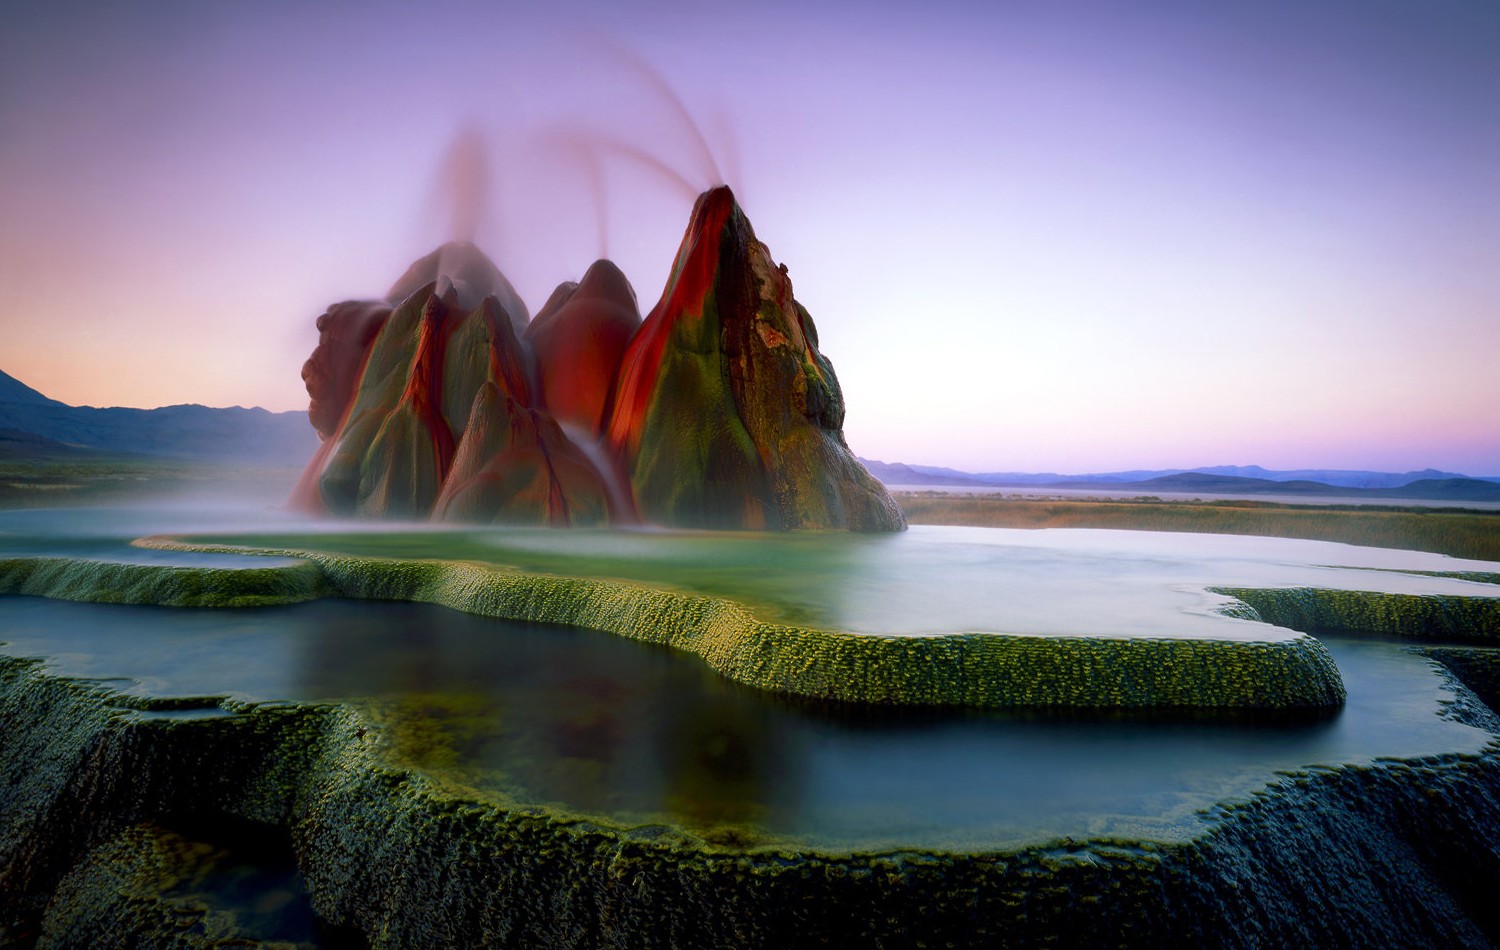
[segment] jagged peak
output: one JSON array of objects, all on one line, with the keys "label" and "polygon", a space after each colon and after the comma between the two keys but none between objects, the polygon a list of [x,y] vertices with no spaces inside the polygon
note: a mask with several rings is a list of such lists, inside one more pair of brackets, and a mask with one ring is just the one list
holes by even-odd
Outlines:
[{"label": "jagged peak", "polygon": [[458,308],[466,312],[474,310],[486,296],[494,296],[506,312],[518,334],[524,330],[529,320],[529,313],[524,302],[505,276],[487,255],[472,242],[447,242],[413,263],[386,294],[387,301],[396,306],[427,285],[451,286],[456,293]]}]

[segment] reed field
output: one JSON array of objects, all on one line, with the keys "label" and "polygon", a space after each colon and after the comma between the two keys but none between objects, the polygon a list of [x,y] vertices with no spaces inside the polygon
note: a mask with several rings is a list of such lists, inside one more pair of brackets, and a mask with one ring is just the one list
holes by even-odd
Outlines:
[{"label": "reed field", "polygon": [[239,465],[146,457],[121,457],[102,455],[88,455],[77,458],[0,458],[0,509],[128,504],[209,495],[226,498],[240,498],[261,503],[279,501],[289,495],[299,470],[285,467]]}]

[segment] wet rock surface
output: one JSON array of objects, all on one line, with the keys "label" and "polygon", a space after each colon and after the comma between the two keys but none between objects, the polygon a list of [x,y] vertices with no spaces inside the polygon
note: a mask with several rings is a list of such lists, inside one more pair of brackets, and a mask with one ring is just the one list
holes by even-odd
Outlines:
[{"label": "wet rock surface", "polygon": [[[346,707],[292,706],[155,708],[94,686],[47,677],[32,662],[6,659],[0,667],[0,755],[7,787],[0,803],[1,931],[16,945],[82,946],[100,935],[122,935],[153,945],[207,946],[206,938],[286,939],[257,934],[253,907],[301,900],[280,878],[234,910],[220,898],[192,896],[222,847],[171,829],[189,815],[194,827],[263,825],[284,829],[318,918],[312,937],[332,946],[781,946],[823,943],[895,946],[1084,943],[1109,932],[1120,945],[1328,945],[1356,941],[1405,946],[1485,945],[1500,934],[1490,895],[1500,880],[1493,843],[1500,834],[1500,762],[1495,752],[1293,774],[1244,803],[1221,808],[1207,833],[1186,844],[1072,840],[1000,853],[825,854],[757,848],[699,838],[669,827],[620,828],[543,808],[471,799],[385,758],[377,723]],[[1470,697],[1454,714],[1500,729],[1489,709]]]},{"label": "wet rock surface", "polygon": [[558,526],[636,523],[763,530],[826,529],[889,531],[905,527],[898,505],[849,450],[842,434],[844,398],[811,319],[726,186],[700,196],[663,297],[643,322],[629,281],[609,260],[595,263],[577,284],[560,285],[534,321],[501,272],[472,244],[448,244],[414,264],[382,301],[337,304],[319,319],[320,343],[303,372],[311,399],[310,416],[324,441],[294,492],[294,505],[319,514]]},{"label": "wet rock surface", "polygon": [[[34,659],[0,658],[0,942],[22,946],[267,944],[274,941],[379,946],[701,946],[1090,944],[1106,933],[1121,946],[1489,945],[1500,933],[1490,897],[1500,880],[1500,723],[1487,705],[1495,691],[1491,612],[1468,596],[1413,596],[1429,579],[1391,581],[1402,594],[1235,589],[1245,618],[1284,609],[1344,630],[1375,617],[1387,639],[1364,645],[1417,671],[1414,699],[1379,679],[1321,726],[1264,720],[1248,740],[1283,743],[1288,727],[1318,735],[1370,708],[1410,710],[1415,733],[1399,718],[1379,720],[1377,745],[1299,757],[1229,791],[1205,795],[1180,834],[1093,823],[1005,843],[819,843],[793,832],[753,835],[730,818],[641,820],[517,791],[518,769],[481,788],[466,758],[496,706],[459,689],[433,693],[433,667],[413,664],[414,687],[395,699],[342,700],[356,689],[265,703],[151,686],[179,650],[157,650],[130,674],[105,663],[67,675]],[[498,607],[512,596],[554,620],[583,607],[620,617],[613,587],[577,579],[534,580],[430,562],[328,555],[231,570],[205,553],[195,566],[29,557],[0,562],[1,590],[87,599],[214,605],[285,603],[342,593]],[[625,721],[583,712],[549,721],[544,733],[569,770],[585,767],[582,749]],[[714,760],[678,760],[680,798],[735,776],[732,743]],[[256,908],[273,905],[316,917],[300,937],[262,928]],[[717,749],[708,716],[680,717],[678,749]],[[31,634],[35,656],[70,650],[45,622]],[[763,760],[763,775],[785,787],[793,771],[779,752]],[[321,635],[312,668],[324,668],[349,650]],[[243,846],[248,834],[282,841],[280,859]],[[911,710],[880,709],[929,743]],[[1151,718],[1139,730],[1147,745],[1161,738],[1163,723]],[[203,690],[201,675],[176,666],[177,683]],[[653,631],[664,600],[629,629]],[[603,692],[597,709],[617,709],[621,693]],[[217,672],[233,651],[206,647]],[[1185,787],[1175,771],[1163,792],[1168,799]],[[1337,652],[1346,674],[1360,676],[1349,652]],[[204,638],[202,629],[175,643],[184,650]],[[114,631],[129,636],[141,623],[133,616]],[[1119,710],[1075,713],[1108,722]],[[551,543],[580,535],[536,531]],[[261,652],[271,639],[242,630]],[[581,677],[579,688],[599,692],[600,680]],[[365,628],[344,644],[372,642]],[[684,610],[705,601],[677,596]]]}]

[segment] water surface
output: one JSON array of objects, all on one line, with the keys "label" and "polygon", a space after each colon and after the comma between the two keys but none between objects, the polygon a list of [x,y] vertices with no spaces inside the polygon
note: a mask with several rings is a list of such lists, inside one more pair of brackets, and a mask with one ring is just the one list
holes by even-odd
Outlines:
[{"label": "water surface", "polygon": [[1215,723],[1158,717],[884,709],[794,702],[727,683],[691,656],[593,631],[496,621],[426,605],[332,601],[282,608],[224,611],[77,604],[17,597],[0,599],[0,636],[6,653],[43,657],[55,673],[109,681],[122,691],[153,696],[229,695],[255,700],[373,699],[398,757],[481,795],[495,793],[630,823],[674,822],[713,835],[730,826],[747,829],[752,840],[792,839],[824,847],[974,849],[1098,836],[1177,840],[1202,827],[1201,809],[1246,797],[1289,770],[1480,750],[1491,737],[1442,717],[1448,691],[1431,663],[1392,641],[1327,638],[1349,690],[1349,704],[1333,717],[1310,720]]}]

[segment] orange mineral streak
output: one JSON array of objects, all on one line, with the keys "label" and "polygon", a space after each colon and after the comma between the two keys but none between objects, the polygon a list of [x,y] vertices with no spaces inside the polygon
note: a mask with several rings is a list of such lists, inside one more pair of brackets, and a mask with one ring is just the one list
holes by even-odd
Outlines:
[{"label": "orange mineral streak", "polygon": [[607,445],[618,457],[629,458],[636,454],[659,376],[662,355],[679,322],[702,319],[702,313],[690,309],[711,295],[719,262],[719,238],[737,205],[729,186],[719,186],[699,196],[662,297],[633,337],[622,359],[606,432]]},{"label": "orange mineral streak", "polygon": [[[538,436],[539,449],[549,477],[547,481],[548,487],[547,512],[549,527],[568,527],[571,523],[571,517],[567,500],[557,468],[547,448],[546,441]],[[536,423],[536,416],[531,414],[532,421]]]},{"label": "orange mineral streak", "polygon": [[456,306],[456,299],[447,301],[433,295],[426,302],[423,310],[418,343],[410,374],[399,404],[409,404],[414,414],[428,430],[432,442],[438,469],[438,483],[442,481],[451,466],[455,448],[455,438],[442,412],[443,364],[447,341],[457,321],[448,319],[449,311]]},{"label": "orange mineral streak", "polygon": [[535,355],[541,393],[540,403],[557,421],[578,426],[595,438],[600,434],[621,362],[630,341],[642,323],[634,292],[622,272],[611,261],[601,260],[594,263],[570,293],[561,286],[524,335]]}]

